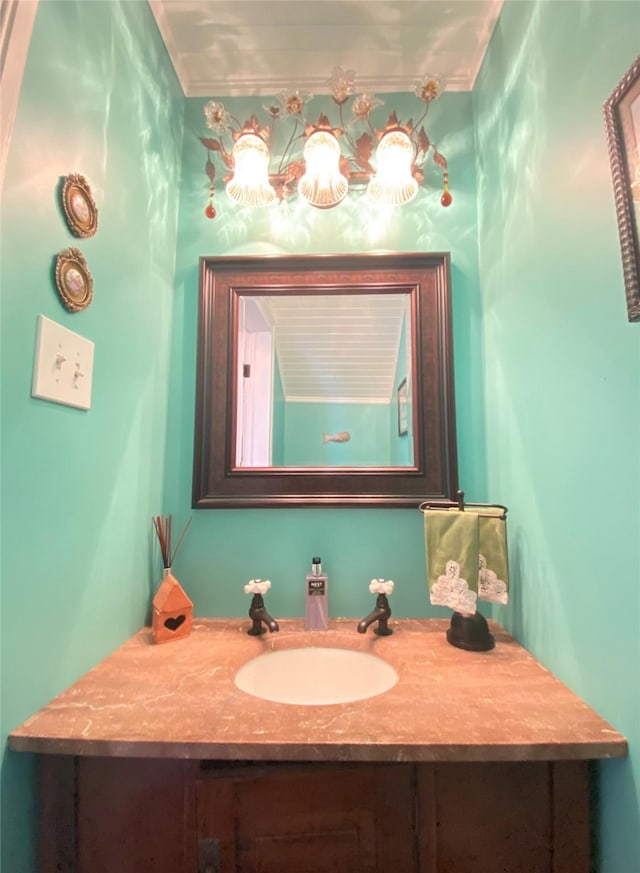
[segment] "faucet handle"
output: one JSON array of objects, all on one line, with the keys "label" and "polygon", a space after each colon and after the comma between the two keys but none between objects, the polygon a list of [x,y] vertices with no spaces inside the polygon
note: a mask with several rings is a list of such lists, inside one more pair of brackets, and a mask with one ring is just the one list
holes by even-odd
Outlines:
[{"label": "faucet handle", "polygon": [[253,579],[244,585],[244,592],[247,594],[264,594],[271,588],[271,583],[269,580]]},{"label": "faucet handle", "polygon": [[380,594],[391,595],[394,589],[394,582],[390,580],[381,579],[372,579],[369,585],[369,591],[373,594]]}]

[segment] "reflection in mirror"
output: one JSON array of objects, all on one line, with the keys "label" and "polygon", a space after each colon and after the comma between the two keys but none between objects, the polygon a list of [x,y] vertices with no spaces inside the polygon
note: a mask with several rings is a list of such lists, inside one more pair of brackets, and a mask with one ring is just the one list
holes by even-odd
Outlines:
[{"label": "reflection in mirror", "polygon": [[201,258],[192,505],[196,508],[347,505],[416,507],[426,499],[453,498],[458,486],[453,386],[449,254],[387,254]]},{"label": "reflection in mirror", "polygon": [[415,465],[411,411],[412,362],[410,293],[404,288],[397,293],[299,294],[295,293],[240,295],[237,302],[236,349],[236,466],[241,468],[308,467],[411,467]]}]

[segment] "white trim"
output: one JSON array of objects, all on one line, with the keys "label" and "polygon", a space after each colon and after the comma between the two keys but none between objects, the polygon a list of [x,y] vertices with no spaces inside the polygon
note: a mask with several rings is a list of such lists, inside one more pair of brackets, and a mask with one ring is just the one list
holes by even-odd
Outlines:
[{"label": "white trim", "polygon": [[2,0],[0,12],[0,193],[3,187],[5,171],[20,94],[22,79],[39,0]]},{"label": "white trim", "polygon": [[310,396],[296,395],[284,396],[287,403],[306,403],[337,404],[348,404],[355,405],[359,404],[374,405],[382,405],[389,406],[389,398],[358,396],[349,397],[335,396],[324,396],[310,395]]},{"label": "white trim", "polygon": [[[186,97],[200,97],[273,96],[291,87],[291,76],[255,76],[225,75],[218,78],[214,74],[202,80],[191,79],[182,71],[181,83]],[[412,93],[414,85],[413,81],[405,75],[388,75],[383,78],[358,74],[358,90],[378,93]],[[304,90],[308,90],[317,95],[330,93],[326,74],[319,75],[296,76],[295,87]],[[471,73],[446,77],[446,91],[469,91],[474,83]]]},{"label": "white trim", "polygon": [[178,80],[185,96],[194,96],[187,93],[188,79],[180,60],[180,54],[174,42],[171,28],[168,22],[166,12],[162,0],[149,0],[149,5],[156,22],[157,26]]}]

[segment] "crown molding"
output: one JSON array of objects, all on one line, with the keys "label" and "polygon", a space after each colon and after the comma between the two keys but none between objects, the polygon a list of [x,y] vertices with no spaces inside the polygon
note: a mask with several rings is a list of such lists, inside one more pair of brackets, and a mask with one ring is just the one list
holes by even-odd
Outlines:
[{"label": "crown molding", "polygon": [[[328,80],[330,71],[321,75],[290,78],[280,77],[209,77],[205,80],[180,80],[186,97],[238,97],[243,96],[270,97],[290,88],[297,88],[307,90],[316,95],[329,94]],[[370,92],[378,94],[391,93],[412,93],[419,77],[395,76],[380,77],[358,75],[356,93]],[[471,73],[467,76],[448,77],[445,83],[445,91],[470,91],[473,84]]]}]

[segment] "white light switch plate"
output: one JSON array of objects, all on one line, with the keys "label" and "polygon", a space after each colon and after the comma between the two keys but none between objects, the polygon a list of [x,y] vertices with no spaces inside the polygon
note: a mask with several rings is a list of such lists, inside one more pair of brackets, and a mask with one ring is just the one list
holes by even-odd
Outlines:
[{"label": "white light switch plate", "polygon": [[83,409],[89,409],[91,405],[94,343],[71,331],[45,317],[40,314],[38,321],[32,390],[32,396]]}]

